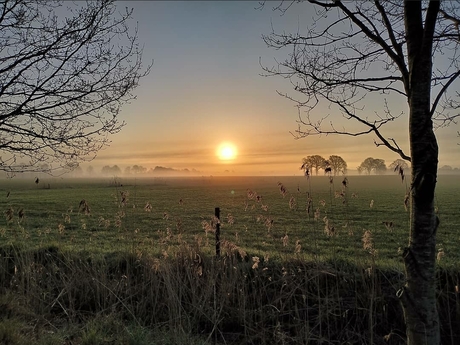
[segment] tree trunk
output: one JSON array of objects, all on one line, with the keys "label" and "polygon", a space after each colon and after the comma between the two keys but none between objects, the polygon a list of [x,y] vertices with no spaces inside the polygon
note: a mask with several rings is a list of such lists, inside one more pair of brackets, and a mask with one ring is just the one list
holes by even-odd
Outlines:
[{"label": "tree trunk", "polygon": [[434,27],[439,7],[439,2],[431,0],[426,16],[424,28],[422,20],[421,2],[405,0],[405,14],[409,69],[408,93],[409,97],[409,127],[412,170],[411,193],[411,213],[409,245],[403,252],[406,274],[406,284],[398,293],[403,306],[406,323],[407,345],[440,345],[440,326],[436,303],[436,230],[439,222],[434,210],[434,195],[437,175],[438,155],[438,148],[431,118],[430,107],[432,67],[432,44]]},{"label": "tree trunk", "polygon": [[434,211],[434,196],[438,158],[438,150],[436,138],[433,132],[431,120],[426,120],[428,111],[422,104],[424,99],[430,99],[429,94],[414,89],[411,99],[410,120],[411,134],[410,138],[412,163],[411,203],[411,217],[409,245],[404,252],[407,284],[399,293],[405,314],[408,341],[408,345],[432,344],[436,345],[440,344],[439,331],[439,320],[436,305],[436,274],[435,270],[436,256],[436,232],[438,221]]}]

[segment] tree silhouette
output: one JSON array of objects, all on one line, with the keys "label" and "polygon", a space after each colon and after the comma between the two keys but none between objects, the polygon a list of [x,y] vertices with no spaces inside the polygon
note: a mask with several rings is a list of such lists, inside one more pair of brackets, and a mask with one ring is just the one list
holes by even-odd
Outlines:
[{"label": "tree silhouette", "polygon": [[439,170],[446,171],[451,171],[453,170],[452,166],[448,165],[444,165],[440,167]]},{"label": "tree silhouette", "polygon": [[131,168],[131,172],[135,174],[141,174],[146,172],[147,170],[148,169],[144,167],[139,165],[135,165]]},{"label": "tree silhouette", "polygon": [[409,168],[409,166],[405,160],[400,159],[396,159],[396,160],[392,162],[389,166],[389,168],[395,171],[400,168],[404,170],[410,169]]},{"label": "tree silhouette", "polygon": [[[434,195],[436,183],[438,156],[438,148],[434,127],[447,125],[459,116],[460,100],[456,98],[460,73],[460,61],[457,57],[460,46],[460,6],[458,2],[429,0],[424,2],[411,0],[397,1],[349,2],[321,0],[308,0],[316,19],[304,32],[278,34],[274,32],[263,38],[268,45],[277,49],[290,48],[289,57],[272,68],[264,67],[267,75],[275,75],[290,79],[298,98],[287,93],[280,93],[299,105],[299,126],[295,133],[298,138],[314,135],[335,134],[350,136],[373,135],[376,146],[384,146],[396,153],[403,159],[411,162],[411,216],[408,246],[402,251],[406,270],[406,282],[397,293],[403,306],[406,323],[407,344],[440,344],[440,326],[436,303],[436,233],[439,221],[434,211]],[[386,125],[405,117],[405,113],[394,114],[391,110],[393,102],[398,96],[408,103],[408,134],[410,155],[385,131]],[[343,117],[324,116],[320,105],[325,104],[331,112],[340,113]],[[372,96],[372,109],[383,109],[373,115],[364,105]],[[278,8],[285,10],[293,7],[294,1],[283,7],[283,2]],[[381,105],[377,105],[380,94]]]},{"label": "tree silhouette", "polygon": [[90,176],[94,174],[94,169],[91,165],[89,166],[88,166],[86,170],[86,174]]},{"label": "tree silhouette", "polygon": [[384,174],[387,170],[387,168],[384,160],[380,159],[376,159],[371,157],[367,157],[360,165],[357,169],[360,174],[364,171],[369,175],[373,172],[376,174]]},{"label": "tree silhouette", "polygon": [[374,158],[370,157],[367,157],[358,167],[358,171],[362,172],[365,171],[369,176],[370,174],[374,168]]},{"label": "tree silhouette", "polygon": [[110,166],[106,165],[101,169],[101,173],[104,175],[111,176],[117,176],[121,175],[121,169],[116,165]]},{"label": "tree silhouette", "polygon": [[377,174],[382,174],[386,173],[387,169],[385,162],[383,159],[375,159],[374,162],[374,172]]},{"label": "tree silhouette", "polygon": [[335,155],[331,155],[327,161],[332,170],[334,175],[337,175],[337,173],[341,173],[340,172],[344,174],[347,172],[347,164],[343,158],[339,156]]},{"label": "tree silhouette", "polygon": [[302,164],[301,169],[304,170],[309,169],[311,173],[314,167],[316,175],[318,175],[319,168],[320,169],[324,169],[326,166],[326,161],[322,156],[318,155],[312,155],[302,159]]},{"label": "tree silhouette", "polygon": [[[115,1],[66,2],[62,1],[9,0],[0,2],[0,82],[0,150],[2,154],[0,160],[0,169],[9,172],[41,170],[37,163],[45,162],[53,169],[77,167],[79,161],[93,158],[97,151],[108,144],[108,135],[117,133],[123,125],[118,119],[121,106],[135,97],[132,93],[140,78],[148,73],[149,67],[143,69],[141,59],[142,51],[138,46],[136,29],[131,32],[128,27],[131,11],[121,11],[116,9]],[[56,14],[65,10],[65,16]]]}]

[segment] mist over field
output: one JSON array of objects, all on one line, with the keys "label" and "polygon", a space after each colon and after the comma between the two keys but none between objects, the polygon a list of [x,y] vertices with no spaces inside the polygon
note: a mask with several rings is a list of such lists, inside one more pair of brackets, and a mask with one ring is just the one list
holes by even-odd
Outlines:
[{"label": "mist over field", "polygon": [[[129,247],[131,242],[126,236],[127,232],[139,240],[139,244],[145,241],[153,241],[156,245],[145,247],[158,252],[162,247],[160,239],[169,230],[172,237],[181,235],[181,240],[195,242],[197,235],[209,244],[208,250],[212,250],[212,236],[203,230],[202,222],[213,219],[215,207],[220,207],[222,214],[222,236],[229,241],[237,243],[248,251],[267,251],[277,256],[294,255],[296,240],[303,245],[299,253],[312,260],[310,247],[314,241],[328,238],[325,225],[334,227],[335,235],[343,240],[319,246],[313,251],[330,255],[330,245],[341,247],[344,260],[355,260],[361,246],[360,240],[364,230],[371,230],[382,247],[376,262],[386,265],[400,265],[398,248],[405,246],[407,234],[405,230],[409,221],[408,205],[405,199],[410,186],[407,179],[393,173],[392,175],[330,176],[240,176],[153,177],[123,176],[88,178],[39,177],[0,179],[0,194],[4,194],[4,215],[8,210],[12,218],[5,217],[3,221],[4,237],[0,239],[6,243],[14,239],[5,234],[21,233],[30,239],[33,246],[53,242],[66,243],[76,250],[81,246],[90,246],[97,251],[117,239],[119,245]],[[437,208],[441,222],[440,248],[449,253],[445,260],[452,262],[459,259],[454,242],[441,240],[450,238],[455,231],[455,197],[460,191],[460,175],[442,175],[438,177]],[[84,213],[80,208],[83,200],[91,212]],[[281,238],[290,237],[289,246],[284,246]],[[232,225],[228,221],[228,216],[233,219]],[[87,237],[94,239],[88,244]],[[21,209],[22,218],[17,217]]]}]

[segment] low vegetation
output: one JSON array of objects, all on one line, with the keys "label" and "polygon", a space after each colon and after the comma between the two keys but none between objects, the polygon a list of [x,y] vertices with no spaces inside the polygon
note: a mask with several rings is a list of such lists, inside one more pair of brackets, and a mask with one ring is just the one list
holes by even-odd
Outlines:
[{"label": "low vegetation", "polygon": [[[293,178],[225,178],[101,180],[95,181],[41,179],[37,185],[34,181],[6,180],[0,186],[6,198],[3,204],[4,220],[0,227],[0,344],[21,344],[32,339],[38,344],[405,344],[403,315],[395,292],[405,283],[399,252],[406,244],[409,216],[404,203],[408,185],[396,176],[370,176]],[[441,176],[438,186],[438,214],[440,218],[438,262],[439,302],[445,343],[458,343],[459,295],[458,244],[456,204],[459,182],[457,176]],[[215,226],[219,221],[221,231],[221,257],[215,258]],[[214,207],[220,207],[220,221],[214,218]]]}]

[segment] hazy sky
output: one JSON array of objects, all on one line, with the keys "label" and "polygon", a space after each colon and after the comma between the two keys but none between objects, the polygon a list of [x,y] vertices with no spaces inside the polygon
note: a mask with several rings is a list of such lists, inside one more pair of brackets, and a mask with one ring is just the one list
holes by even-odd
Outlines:
[{"label": "hazy sky", "polygon": [[[288,56],[290,50],[278,51],[267,47],[262,39],[262,34],[269,34],[273,28],[278,32],[291,32],[305,27],[315,14],[310,4],[295,5],[283,16],[271,9],[277,2],[270,2],[260,11],[257,1],[132,1],[120,2],[118,7],[134,7],[134,21],[138,21],[139,39],[144,46],[144,62],[154,60],[151,72],[136,90],[137,100],[123,108],[121,117],[127,124],[119,134],[111,137],[112,145],[101,152],[91,164],[95,167],[116,164],[123,168],[130,165],[139,164],[149,168],[159,165],[179,169],[189,168],[199,170],[205,175],[221,175],[227,170],[236,175],[289,175],[300,174],[299,168],[302,158],[308,155],[319,154],[323,156],[340,155],[346,160],[350,169],[355,169],[366,157],[383,158],[389,164],[398,157],[387,149],[373,145],[374,137],[311,137],[297,140],[289,133],[297,128],[298,110],[292,102],[278,95],[276,91],[292,93],[292,88],[288,81],[278,77],[263,77],[259,61],[265,66],[273,66],[276,58],[280,60]],[[456,134],[457,126],[437,131],[440,148],[440,165],[447,164],[460,167]],[[223,162],[216,155],[216,148],[224,141],[232,142],[238,148],[238,155],[233,161]],[[398,139],[400,145],[408,153],[407,136],[407,117],[398,122],[387,135]],[[408,112],[403,99],[391,104],[393,109]],[[332,117],[339,119],[340,115],[326,108],[318,108]],[[372,102],[370,111],[382,111],[378,102]]]}]

